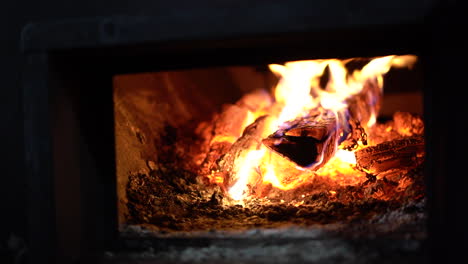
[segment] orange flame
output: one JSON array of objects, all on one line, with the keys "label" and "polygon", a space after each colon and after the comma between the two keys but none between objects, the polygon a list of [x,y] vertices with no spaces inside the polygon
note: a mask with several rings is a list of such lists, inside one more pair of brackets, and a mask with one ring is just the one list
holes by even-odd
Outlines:
[{"label": "orange flame", "polygon": [[[348,106],[346,100],[362,91],[367,80],[376,80],[380,93],[383,93],[383,75],[387,73],[391,67],[411,67],[418,57],[410,55],[400,56],[392,55],[373,59],[360,70],[356,70],[351,73],[346,69],[346,64],[351,60],[341,60],[335,59],[286,62],[284,65],[274,64],[269,65],[270,70],[280,78],[274,92],[275,104],[271,109],[280,109],[268,113],[273,119],[264,131],[265,135],[272,134],[288,121],[307,116],[312,109],[320,109],[332,111],[336,118],[337,126],[341,126],[339,117],[348,115]],[[339,150],[336,143],[335,150],[335,155],[325,166],[314,172],[300,167],[263,147],[259,149],[252,149],[245,155],[236,160],[235,171],[237,181],[229,190],[230,196],[235,200],[241,200],[246,198],[246,192],[248,184],[255,184],[256,179],[261,178],[263,184],[270,184],[278,189],[285,190],[293,189],[311,180],[317,175],[327,175],[346,184],[354,183],[363,179],[364,175],[353,168],[356,163],[354,152]],[[370,127],[375,124],[378,113],[378,98],[372,98],[368,120],[364,120],[364,127]],[[320,79],[327,68],[330,74],[329,80],[325,88],[320,86]],[[253,113],[246,126],[252,122],[259,114]]]}]

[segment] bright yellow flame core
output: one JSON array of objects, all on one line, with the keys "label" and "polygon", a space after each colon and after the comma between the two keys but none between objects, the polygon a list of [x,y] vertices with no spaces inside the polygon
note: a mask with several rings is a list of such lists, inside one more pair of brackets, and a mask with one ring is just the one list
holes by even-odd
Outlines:
[{"label": "bright yellow flame core", "polygon": [[267,149],[263,148],[262,149],[249,151],[245,156],[236,160],[235,165],[235,171],[236,169],[238,179],[236,183],[229,189],[229,193],[232,198],[236,200],[240,200],[243,198],[249,179],[255,168],[260,161],[264,154]]},{"label": "bright yellow flame core", "polygon": [[[283,123],[308,114],[313,109],[323,109],[330,110],[337,116],[346,112],[348,106],[345,100],[362,91],[365,82],[372,79],[376,81],[381,92],[383,92],[383,75],[387,73],[391,67],[411,67],[416,61],[418,57],[411,55],[399,56],[392,55],[373,59],[360,70],[356,70],[351,73],[344,66],[351,60],[341,60],[335,59],[286,62],[284,65],[274,64],[269,65],[270,70],[280,78],[274,92],[275,100],[275,106],[268,111],[261,109],[256,113],[252,113],[245,122],[245,126],[251,123],[258,117],[267,113],[271,118],[271,122],[262,134],[268,135],[274,133]],[[325,175],[344,184],[355,184],[365,178],[364,174],[355,170],[353,166],[356,162],[353,152],[337,150],[334,157],[323,167],[315,172],[301,168],[263,146],[259,149],[252,149],[243,156],[236,159],[235,170],[237,181],[229,190],[230,196],[235,200],[242,200],[248,196],[247,191],[249,184],[253,185],[257,183],[259,178],[263,184],[267,183],[282,190],[291,190],[311,180],[317,175]],[[370,105],[371,117],[365,125],[369,127],[375,124],[378,110],[375,106]],[[330,73],[328,84],[324,87],[320,87],[320,79],[327,67]]]}]

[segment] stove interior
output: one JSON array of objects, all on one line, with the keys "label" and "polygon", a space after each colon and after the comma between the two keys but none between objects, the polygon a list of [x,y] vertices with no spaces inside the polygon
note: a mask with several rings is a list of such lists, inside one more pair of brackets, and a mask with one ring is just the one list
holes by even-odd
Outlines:
[{"label": "stove interior", "polygon": [[259,233],[274,232],[287,236],[303,236],[312,230],[326,230],[330,233],[353,237],[384,236],[423,239],[426,235],[426,204],[423,168],[425,155],[421,67],[416,55],[391,55],[371,58],[330,59],[277,62],[266,65],[253,65],[184,69],[146,73],[115,75],[113,81],[118,211],[121,234],[131,236],[149,235],[159,237],[202,236],[254,236]]}]

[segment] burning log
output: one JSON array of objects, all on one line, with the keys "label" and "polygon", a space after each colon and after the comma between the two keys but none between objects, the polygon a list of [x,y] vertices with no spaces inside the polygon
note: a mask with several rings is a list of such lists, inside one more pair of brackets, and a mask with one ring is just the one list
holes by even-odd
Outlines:
[{"label": "burning log", "polygon": [[422,136],[416,136],[395,140],[385,142],[356,151],[355,154],[358,168],[363,171],[371,174],[376,175],[397,169],[401,171],[408,171],[421,165],[424,160],[425,151],[424,148],[424,140]]},{"label": "burning log", "polygon": [[226,154],[221,157],[217,163],[221,171],[227,173],[229,177],[225,177],[225,186],[230,186],[237,181],[236,175],[232,173],[235,167],[235,161],[241,157],[245,156],[249,151],[253,150],[257,150],[261,145],[261,141],[264,135],[265,128],[268,122],[268,116],[259,117],[254,123],[246,127],[241,137],[234,142],[229,150]]},{"label": "burning log", "polygon": [[330,110],[319,111],[321,106],[310,112],[323,112],[320,114],[311,114],[306,117],[301,117],[293,121],[285,123],[282,128],[262,141],[267,147],[277,152],[284,157],[289,159],[298,165],[316,170],[325,165],[334,154],[337,146],[343,142],[345,149],[354,149],[361,141],[365,146],[367,143],[367,136],[361,124],[368,124],[375,116],[380,106],[380,100],[381,92],[376,79],[369,79],[365,83],[363,88],[360,93],[352,96],[346,100],[348,107],[337,116]]},{"label": "burning log", "polygon": [[335,147],[338,137],[335,115],[330,110],[325,112],[294,120],[290,122],[286,122],[283,127],[287,127],[277,131],[273,134],[262,140],[264,145],[280,154],[280,155],[293,161],[300,166],[305,167],[309,167],[317,169],[327,162],[333,156],[335,151]]},{"label": "burning log", "polygon": [[205,154],[201,162],[200,171],[200,175],[205,175],[210,174],[213,170],[217,170],[215,163],[230,149],[232,145],[242,134],[249,120],[253,117],[252,113],[262,109],[270,107],[272,100],[271,96],[264,90],[256,90],[256,91],[246,94],[235,104],[224,105],[222,112],[218,114],[209,122],[205,122],[199,125],[198,132],[205,141],[204,145],[206,149],[202,152]]},{"label": "burning log", "polygon": [[375,117],[376,118],[381,106],[381,102],[382,92],[379,86],[376,78],[366,80],[362,89],[359,93],[352,96],[346,100],[348,107],[347,109],[349,113],[351,119],[359,121],[363,125],[367,126],[371,122],[375,121]]},{"label": "burning log", "polygon": [[212,170],[216,161],[225,153],[229,150],[235,140],[241,135],[243,126],[245,121],[249,115],[249,111],[247,107],[240,105],[225,105],[222,112],[214,117],[210,123],[201,123],[205,126],[199,126],[200,134],[207,141],[206,145],[208,148],[204,151],[205,155],[201,163],[200,170],[200,175],[205,175],[210,174],[210,170]]}]

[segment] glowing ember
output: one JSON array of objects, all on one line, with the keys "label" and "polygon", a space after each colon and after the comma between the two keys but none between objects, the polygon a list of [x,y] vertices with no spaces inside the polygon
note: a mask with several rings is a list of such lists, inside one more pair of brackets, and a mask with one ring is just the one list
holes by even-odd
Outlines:
[{"label": "glowing ember", "polygon": [[212,183],[218,184],[222,184],[224,181],[223,175],[218,171],[211,171],[211,172],[208,176],[209,182]]}]

